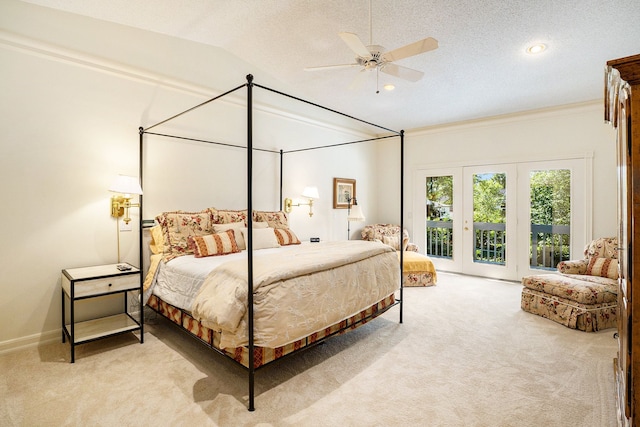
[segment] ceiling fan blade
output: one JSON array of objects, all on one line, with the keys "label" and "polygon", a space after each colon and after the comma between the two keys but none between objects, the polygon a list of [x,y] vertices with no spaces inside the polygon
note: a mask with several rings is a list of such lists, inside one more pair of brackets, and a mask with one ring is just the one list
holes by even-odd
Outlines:
[{"label": "ceiling fan blade", "polygon": [[350,68],[356,66],[360,66],[359,64],[355,63],[351,64],[344,64],[330,65],[324,66],[308,67],[304,68],[304,71],[318,71],[336,69],[346,68]]},{"label": "ceiling fan blade", "polygon": [[381,72],[401,78],[410,81],[415,82],[419,80],[424,76],[423,72],[405,67],[399,66],[395,64],[391,63],[387,63],[379,69]]},{"label": "ceiling fan blade", "polygon": [[367,48],[356,34],[351,33],[347,32],[340,32],[339,35],[352,51],[357,55],[364,58],[368,58],[372,55]]},{"label": "ceiling fan blade", "polygon": [[438,41],[435,39],[430,37],[393,50],[383,54],[383,59],[390,62],[416,55],[433,50],[438,48]]}]

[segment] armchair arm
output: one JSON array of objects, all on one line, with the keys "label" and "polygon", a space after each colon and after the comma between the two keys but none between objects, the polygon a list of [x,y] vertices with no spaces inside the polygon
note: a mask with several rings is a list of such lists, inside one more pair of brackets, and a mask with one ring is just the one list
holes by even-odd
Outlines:
[{"label": "armchair arm", "polygon": [[419,248],[416,244],[412,243],[408,243],[406,249],[405,249],[406,251],[419,252]]},{"label": "armchair arm", "polygon": [[581,260],[577,260],[561,261],[557,266],[558,271],[565,274],[576,274],[585,275],[588,265],[588,260],[583,259]]}]

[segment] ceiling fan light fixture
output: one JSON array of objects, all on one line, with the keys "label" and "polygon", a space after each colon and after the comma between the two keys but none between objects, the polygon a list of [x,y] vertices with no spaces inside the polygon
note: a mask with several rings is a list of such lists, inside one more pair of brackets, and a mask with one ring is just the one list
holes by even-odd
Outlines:
[{"label": "ceiling fan light fixture", "polygon": [[541,53],[547,49],[546,45],[542,43],[538,43],[530,46],[525,51],[529,54],[537,54]]},{"label": "ceiling fan light fixture", "polygon": [[395,89],[395,85],[391,84],[386,84],[383,86],[385,90],[390,91],[394,90]]},{"label": "ceiling fan light fixture", "polygon": [[[325,70],[337,68],[342,68],[356,66],[362,67],[361,71],[376,71],[376,93],[379,93],[378,76],[380,72],[412,82],[417,82],[424,76],[423,72],[395,64],[394,62],[406,58],[414,56],[434,50],[438,48],[438,41],[430,36],[426,38],[392,50],[387,52],[385,48],[379,45],[372,44],[371,8],[371,0],[369,2],[369,15],[370,19],[369,32],[369,45],[365,45],[359,37],[355,33],[340,31],[339,36],[347,46],[355,55],[355,64],[349,64],[335,65],[316,67],[306,67],[305,71]],[[393,90],[388,87],[387,90]]]}]

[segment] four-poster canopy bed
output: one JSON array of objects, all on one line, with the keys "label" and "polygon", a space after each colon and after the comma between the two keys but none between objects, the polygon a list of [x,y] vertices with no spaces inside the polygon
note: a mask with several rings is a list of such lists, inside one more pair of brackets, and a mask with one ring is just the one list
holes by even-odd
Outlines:
[{"label": "four-poster canopy bed", "polygon": [[[140,155],[139,174],[142,188],[145,188],[143,163],[146,135],[235,147],[246,149],[247,189],[246,210],[236,211],[208,208],[199,212],[165,212],[156,216],[154,221],[143,219],[143,199],[140,195],[140,266],[149,264],[143,301],[152,309],[185,329],[215,351],[231,358],[246,368],[249,374],[249,410],[254,411],[254,377],[257,369],[272,361],[322,342],[329,337],[357,327],[398,304],[401,324],[403,295],[402,278],[403,255],[401,250],[399,263],[395,250],[381,243],[360,241],[302,244],[288,227],[287,218],[282,209],[283,157],[289,153],[341,146],[395,137],[400,137],[400,230],[403,230],[403,169],[404,133],[388,129],[254,83],[249,74],[246,83],[156,124],[139,130]],[[267,150],[253,146],[253,88],[258,88],[356,121],[389,133],[384,136],[286,151]],[[247,146],[197,139],[154,132],[154,128],[237,91],[246,87]],[[258,211],[253,208],[253,150],[280,155],[279,212]],[[144,259],[142,247],[144,229],[151,230],[151,262]],[[184,291],[173,292],[179,286],[184,286]],[[177,286],[176,277],[185,282]]]}]

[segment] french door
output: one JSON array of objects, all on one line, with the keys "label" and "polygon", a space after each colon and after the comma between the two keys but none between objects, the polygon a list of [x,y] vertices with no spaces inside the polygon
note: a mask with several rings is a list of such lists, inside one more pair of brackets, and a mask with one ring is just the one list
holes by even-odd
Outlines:
[{"label": "french door", "polygon": [[555,271],[558,263],[564,260],[583,258],[584,245],[591,240],[591,222],[592,202],[590,196],[592,192],[590,166],[590,158],[522,163],[518,165],[518,188],[519,202],[518,219],[523,218],[518,227],[518,236],[523,243],[518,255],[518,268],[520,277],[548,271]]},{"label": "french door", "polygon": [[421,170],[416,173],[414,203],[414,240],[425,254],[429,255],[439,270],[518,281],[522,276],[554,270],[557,263],[574,255],[579,257],[586,241],[590,222],[591,203],[587,196],[590,192],[590,179],[586,178],[590,158],[550,161],[526,162]]},{"label": "french door", "polygon": [[516,276],[516,259],[517,255],[516,238],[516,166],[512,164],[490,165],[463,168],[463,208],[462,249],[462,273],[505,279],[510,279]]}]

